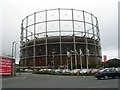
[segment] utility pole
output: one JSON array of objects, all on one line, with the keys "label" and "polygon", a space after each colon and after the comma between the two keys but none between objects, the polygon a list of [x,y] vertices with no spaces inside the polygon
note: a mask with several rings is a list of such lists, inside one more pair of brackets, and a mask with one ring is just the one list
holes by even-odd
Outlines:
[{"label": "utility pole", "polygon": [[15,56],[14,67],[14,76],[16,76],[16,45],[19,43],[15,43]]},{"label": "utility pole", "polygon": [[21,66],[20,68],[21,64],[21,61],[19,61],[19,76],[21,76]]},{"label": "utility pole", "polygon": [[13,57],[14,47],[14,43],[16,42],[12,42],[12,55],[11,66],[11,76],[13,76]]},{"label": "utility pole", "polygon": [[15,43],[19,41],[16,41],[12,42],[12,54],[11,67],[11,76],[14,76],[15,74],[14,69],[15,71],[15,67],[12,66],[15,66],[15,62],[17,61],[13,61],[14,59],[14,44],[15,46],[15,60],[16,58],[16,44],[18,43]]}]

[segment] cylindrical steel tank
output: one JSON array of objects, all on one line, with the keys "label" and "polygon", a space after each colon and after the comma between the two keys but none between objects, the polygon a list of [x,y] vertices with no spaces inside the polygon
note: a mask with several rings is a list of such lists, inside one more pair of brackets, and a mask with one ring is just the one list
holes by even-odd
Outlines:
[{"label": "cylindrical steel tank", "polygon": [[20,58],[23,66],[53,66],[51,65],[58,66],[64,66],[71,63],[71,59],[73,63],[79,65],[81,62],[82,59],[82,64],[88,64],[86,65],[95,64],[99,64],[101,57],[100,34],[99,30],[97,17],[96,17],[92,14],[82,10],[70,9],[60,8],[56,8],[58,9],[52,9],[40,11],[27,16],[27,17],[22,20],[21,29],[21,49]]}]

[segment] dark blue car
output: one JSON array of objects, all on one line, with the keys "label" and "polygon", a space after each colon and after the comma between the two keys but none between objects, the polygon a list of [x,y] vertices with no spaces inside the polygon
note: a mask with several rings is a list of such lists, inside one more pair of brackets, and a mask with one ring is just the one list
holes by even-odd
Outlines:
[{"label": "dark blue car", "polygon": [[106,68],[108,69],[103,69],[98,71],[95,75],[95,76],[99,81],[101,78],[105,79],[112,78],[116,78],[116,77],[120,78],[120,71],[115,70],[117,69],[111,68]]}]

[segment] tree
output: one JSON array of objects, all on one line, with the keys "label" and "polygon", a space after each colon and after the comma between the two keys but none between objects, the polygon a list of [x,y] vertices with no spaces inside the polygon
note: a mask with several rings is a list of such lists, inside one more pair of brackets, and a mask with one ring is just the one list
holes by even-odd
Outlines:
[{"label": "tree", "polygon": [[104,67],[108,68],[113,67],[120,67],[120,60],[116,58],[112,59],[111,59],[107,61],[104,65]]}]

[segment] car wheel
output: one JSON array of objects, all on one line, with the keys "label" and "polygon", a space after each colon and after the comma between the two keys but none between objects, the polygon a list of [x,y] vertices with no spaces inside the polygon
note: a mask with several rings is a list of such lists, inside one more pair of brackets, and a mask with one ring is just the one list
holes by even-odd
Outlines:
[{"label": "car wheel", "polygon": [[113,79],[115,79],[114,75],[112,78]]},{"label": "car wheel", "polygon": [[117,77],[120,78],[120,76]]},{"label": "car wheel", "polygon": [[107,80],[108,78],[107,74],[106,76],[105,74],[104,79]]},{"label": "car wheel", "polygon": [[98,80],[102,79],[100,78],[102,77],[97,77]]}]

